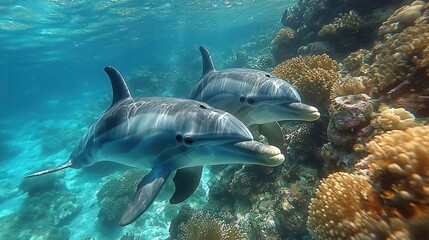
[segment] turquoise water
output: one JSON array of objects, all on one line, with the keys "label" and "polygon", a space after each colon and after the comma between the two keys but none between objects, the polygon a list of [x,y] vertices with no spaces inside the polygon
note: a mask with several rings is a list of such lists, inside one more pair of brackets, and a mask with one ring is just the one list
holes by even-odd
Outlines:
[{"label": "turquoise water", "polygon": [[[34,170],[64,162],[76,142],[85,131],[110,104],[110,84],[103,68],[108,65],[116,66],[127,78],[143,71],[149,82],[139,85],[140,92],[133,89],[135,95],[160,95],[186,97],[201,73],[201,63],[198,47],[203,44],[210,49],[219,67],[244,44],[250,53],[268,45],[276,31],[281,27],[280,20],[285,8],[297,2],[276,0],[264,1],[151,1],[123,0],[98,1],[0,1],[0,146],[0,217],[2,234],[16,234],[16,239],[49,239],[67,235],[72,239],[81,239],[87,235],[97,239],[119,239],[125,232],[133,232],[149,239],[164,239],[168,237],[168,225],[180,207],[167,204],[171,192],[162,193],[147,212],[136,223],[124,228],[105,229],[97,219],[99,208],[96,195],[105,182],[119,174],[124,168],[107,167],[108,171],[94,169],[86,171],[70,169],[60,173],[62,197],[69,199],[60,205],[50,206],[50,202],[56,200],[61,194],[43,194],[41,199],[29,198],[19,185],[24,175]],[[207,201],[207,182],[212,176],[206,171],[197,191],[187,202],[195,207]],[[58,218],[48,214],[58,214]],[[41,185],[47,188],[52,185]],[[36,185],[38,180],[32,179]]]}]

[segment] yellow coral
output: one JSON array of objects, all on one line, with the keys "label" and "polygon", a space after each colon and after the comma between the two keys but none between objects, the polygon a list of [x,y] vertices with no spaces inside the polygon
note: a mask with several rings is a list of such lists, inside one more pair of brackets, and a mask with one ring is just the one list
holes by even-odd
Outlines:
[{"label": "yellow coral", "polygon": [[369,81],[366,77],[362,76],[358,77],[346,77],[337,82],[334,83],[331,89],[330,97],[333,99],[337,97],[349,95],[355,95],[363,93],[364,94],[369,94],[370,92],[369,88],[367,86],[367,82]]},{"label": "yellow coral", "polygon": [[300,92],[303,102],[315,106],[323,111],[328,109],[329,103],[329,97],[331,88],[334,83],[340,81],[341,77],[339,70],[341,69],[341,65],[324,53],[323,55],[300,56],[285,61],[274,68],[273,74],[280,78],[290,81],[297,89]]},{"label": "yellow coral", "polygon": [[374,182],[384,181],[379,190],[382,197],[392,205],[397,206],[404,216],[408,216],[413,212],[409,209],[415,204],[425,204],[427,210],[429,203],[429,126],[416,126],[402,130],[394,130],[375,137],[374,140],[367,144],[370,154],[369,158],[374,165],[378,167],[378,171],[371,177]]},{"label": "yellow coral", "polygon": [[403,108],[388,108],[383,110],[377,118],[377,122],[380,124],[383,129],[388,130],[402,130],[408,127],[414,126],[414,119],[415,119],[413,114]]},{"label": "yellow coral", "polygon": [[366,219],[371,219],[371,213],[362,210],[371,186],[366,176],[352,174],[339,172],[330,175],[326,178],[322,180],[316,192],[316,196],[311,201],[309,208],[309,215],[307,225],[309,231],[314,239],[349,239],[358,234],[369,236],[371,234],[363,232],[368,228]]},{"label": "yellow coral", "polygon": [[294,38],[295,38],[295,32],[292,28],[286,27],[288,28],[283,28],[279,30],[274,38],[271,42],[272,45],[279,45],[283,43],[287,43]]},{"label": "yellow coral", "polygon": [[355,30],[361,29],[364,24],[364,20],[356,13],[357,12],[351,11],[347,13],[342,14],[341,12],[337,18],[336,17],[333,23],[323,26],[321,30],[318,32],[318,36],[323,37],[330,35],[336,35],[334,34],[340,30],[350,29]]},{"label": "yellow coral", "polygon": [[[368,76],[371,80],[372,89],[374,94],[379,94],[388,90],[398,83],[415,78],[419,72],[424,73],[429,71],[429,26],[428,22],[429,16],[429,3],[426,3],[423,9],[426,9],[423,14],[414,21],[412,26],[409,26],[401,32],[395,33],[387,33],[384,28],[380,28],[380,34],[384,35],[384,42],[380,43],[373,48],[373,52],[375,60],[369,69]],[[385,24],[389,25],[388,20]]]}]

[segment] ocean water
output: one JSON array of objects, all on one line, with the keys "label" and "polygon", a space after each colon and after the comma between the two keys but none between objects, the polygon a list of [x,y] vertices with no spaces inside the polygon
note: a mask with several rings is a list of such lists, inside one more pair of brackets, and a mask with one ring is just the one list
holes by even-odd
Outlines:
[{"label": "ocean water", "polygon": [[[140,71],[147,83],[135,83],[141,91],[132,90],[134,95],[158,95],[186,97],[201,73],[201,63],[198,47],[202,44],[210,49],[218,66],[234,54],[235,50],[246,44],[254,47],[255,51],[259,50],[258,42],[268,45],[276,31],[281,27],[280,20],[285,9],[297,1],[272,0],[268,1],[196,1],[174,0],[150,1],[124,0],[92,1],[86,0],[20,1],[0,0],[0,165],[0,238],[31,239],[79,239],[88,236],[98,239],[119,239],[124,233],[132,232],[147,239],[167,239],[169,223],[180,207],[168,205],[171,186],[161,193],[149,210],[136,223],[124,228],[105,229],[97,218],[99,208],[97,193],[108,180],[124,171],[124,167],[110,166],[85,171],[68,168],[53,179],[42,180],[30,179],[35,196],[30,197],[21,184],[24,175],[32,171],[64,162],[68,157],[73,146],[85,131],[110,104],[111,87],[103,68],[110,65],[116,67],[127,78]],[[207,182],[211,177],[210,172],[204,172],[204,177],[196,193],[187,201],[194,207],[207,201]],[[67,198],[59,205],[53,204],[60,197]],[[50,188],[57,188],[59,192],[49,192]]]}]

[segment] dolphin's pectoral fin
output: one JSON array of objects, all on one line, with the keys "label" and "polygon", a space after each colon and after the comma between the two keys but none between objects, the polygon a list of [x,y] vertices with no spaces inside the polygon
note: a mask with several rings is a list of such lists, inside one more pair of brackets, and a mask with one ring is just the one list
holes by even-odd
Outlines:
[{"label": "dolphin's pectoral fin", "polygon": [[60,165],[47,169],[43,170],[33,173],[26,175],[25,178],[33,177],[38,176],[44,175],[50,173],[56,172],[57,171],[62,170],[71,166],[72,166],[72,161],[71,159],[66,162]]},{"label": "dolphin's pectoral fin", "polygon": [[136,192],[133,199],[129,204],[127,208],[124,212],[119,222],[119,225],[124,226],[129,224],[133,222],[141,215],[147,210],[152,203],[159,192],[165,181],[171,173],[171,169],[167,168],[161,166],[153,169],[143,179],[139,184]]},{"label": "dolphin's pectoral fin", "polygon": [[177,204],[182,202],[192,195],[198,186],[201,178],[203,167],[201,166],[197,166],[195,167],[186,168],[177,170],[174,178],[173,179],[176,189],[170,201],[171,204]]},{"label": "dolphin's pectoral fin", "polygon": [[285,141],[283,133],[280,126],[278,122],[267,122],[269,123],[265,123],[258,125],[258,128],[259,132],[267,138],[269,144],[277,147],[281,149],[282,149]]}]

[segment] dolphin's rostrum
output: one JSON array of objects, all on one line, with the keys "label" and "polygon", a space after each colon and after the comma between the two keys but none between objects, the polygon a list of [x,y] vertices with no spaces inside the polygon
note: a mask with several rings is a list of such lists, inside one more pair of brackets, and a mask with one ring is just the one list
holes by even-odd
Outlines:
[{"label": "dolphin's rostrum", "polygon": [[279,165],[284,161],[284,157],[278,148],[253,141],[252,135],[245,125],[233,115],[223,111],[215,109],[205,103],[188,99],[182,99],[166,97],[150,97],[134,100],[131,96],[125,81],[119,72],[114,67],[106,67],[105,70],[111,81],[113,92],[112,104],[102,116],[92,125],[78,142],[71,154],[68,161],[58,166],[27,175],[26,177],[38,176],[67,168],[80,168],[91,165],[100,161],[112,161],[135,167],[152,169],[139,184],[133,199],[121,217],[119,224],[124,225],[130,224],[148,209],[166,180],[172,172],[177,171],[174,180],[176,189],[169,203],[179,203],[187,199],[196,189],[200,180],[203,165],[212,165],[230,163],[240,163],[273,166]]},{"label": "dolphin's rostrum", "polygon": [[270,73],[253,69],[235,68],[216,70],[211,56],[209,52],[205,47],[201,46],[200,50],[203,60],[203,72],[200,80],[190,93],[190,98],[207,103],[214,107],[231,113],[240,119],[246,126],[259,125],[259,129],[262,134],[267,135],[270,144],[278,145],[282,145],[283,141],[283,135],[277,121],[286,120],[296,120],[313,121],[319,119],[320,115],[317,108],[302,103],[299,94],[291,84],[284,80],[277,78]]}]

